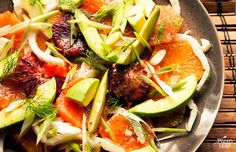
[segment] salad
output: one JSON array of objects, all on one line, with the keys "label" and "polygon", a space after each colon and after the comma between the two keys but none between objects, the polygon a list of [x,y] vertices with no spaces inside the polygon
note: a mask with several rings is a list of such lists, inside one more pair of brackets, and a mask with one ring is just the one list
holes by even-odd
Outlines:
[{"label": "salad", "polygon": [[210,73],[210,67],[205,54],[211,47],[210,41],[201,38],[201,45],[191,34],[191,30],[184,31],[185,22],[181,15],[181,9],[178,0],[170,0],[170,5],[161,5],[150,0],[13,0],[14,6],[14,12],[7,11],[0,14],[0,130],[7,133],[6,138],[12,137],[19,146],[26,151],[50,151],[97,152],[101,151],[120,152],[156,152],[161,150],[160,141],[178,136],[184,136],[190,132],[197,114],[197,107],[193,100],[195,93],[201,91]]}]

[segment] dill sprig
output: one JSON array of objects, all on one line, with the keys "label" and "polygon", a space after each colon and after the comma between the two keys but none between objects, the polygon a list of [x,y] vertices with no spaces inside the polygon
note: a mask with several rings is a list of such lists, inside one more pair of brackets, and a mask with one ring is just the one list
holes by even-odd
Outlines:
[{"label": "dill sprig", "polygon": [[104,65],[105,63],[105,61],[94,53],[92,50],[87,50],[85,54],[84,55],[84,56],[77,58],[73,61],[78,62],[84,62],[94,68],[101,71],[106,71],[107,69],[108,68]]},{"label": "dill sprig", "polygon": [[0,64],[0,81],[1,81],[11,74],[12,74],[17,65],[18,60],[20,52],[18,51],[16,52],[15,52],[6,58],[1,61]]},{"label": "dill sprig", "polygon": [[41,104],[36,101],[33,99],[28,99],[27,108],[28,109],[36,114],[38,117],[43,118],[47,118],[53,116],[55,116],[57,114],[57,110],[53,105],[52,103],[48,102]]},{"label": "dill sprig", "polygon": [[129,121],[135,134],[136,134],[138,138],[137,138],[140,142],[141,143],[150,142],[150,139],[147,131],[143,125],[139,122],[130,117],[127,117],[127,118]]},{"label": "dill sprig", "polygon": [[109,110],[112,112],[119,108],[123,106],[123,105],[120,99],[117,95],[108,95],[107,99],[108,107],[109,105]]}]

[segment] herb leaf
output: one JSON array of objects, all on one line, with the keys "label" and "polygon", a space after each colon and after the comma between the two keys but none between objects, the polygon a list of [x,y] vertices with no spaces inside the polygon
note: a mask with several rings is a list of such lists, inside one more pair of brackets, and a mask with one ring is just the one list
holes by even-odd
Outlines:
[{"label": "herb leaf", "polygon": [[56,115],[57,111],[57,110],[53,105],[52,103],[48,102],[41,104],[36,101],[33,99],[29,99],[28,102],[27,108],[31,111],[35,113],[38,117],[42,118],[46,118],[51,116]]},{"label": "herb leaf", "polygon": [[107,131],[112,140],[114,141],[115,139],[114,135],[112,131],[104,119],[101,117],[102,123],[105,128]]},{"label": "herb leaf", "polygon": [[71,80],[76,72],[77,68],[77,65],[73,66],[67,74],[64,82],[62,86],[62,89],[66,88],[67,85],[70,80],[71,82]]},{"label": "herb leaf", "polygon": [[143,143],[141,144],[145,143],[146,139],[145,130],[141,124],[133,119],[129,117],[127,117],[133,129],[133,130],[137,136],[139,141],[141,142],[139,143]]},{"label": "herb leaf", "polygon": [[152,130],[155,132],[163,132],[168,133],[166,132],[171,133],[182,133],[189,132],[185,129],[175,128],[165,128],[159,127],[161,128],[153,128]]},{"label": "herb leaf", "polygon": [[138,52],[136,48],[135,47],[131,48],[133,49],[136,57],[139,64],[141,64],[141,60]]},{"label": "herb leaf", "polygon": [[173,68],[174,70],[177,66],[178,68],[178,64],[171,64],[173,65],[166,66],[161,68],[156,71],[156,74],[162,74],[167,73],[173,71]]},{"label": "herb leaf", "polygon": [[[75,40],[74,38],[77,37],[77,30],[75,24],[76,23],[71,23],[70,21],[70,26],[71,24],[70,29],[70,45],[73,45]],[[71,20],[75,19],[73,18],[75,17],[71,16]]]},{"label": "herb leaf", "polygon": [[60,58],[66,62],[70,65],[72,65],[69,60],[60,53],[57,51],[61,49],[59,48],[57,48],[54,44],[47,42],[46,43],[46,44],[48,48],[54,56]]},{"label": "herb leaf", "polygon": [[111,60],[112,62],[116,62],[119,58],[120,53],[123,52],[129,48],[136,40],[135,39],[128,42],[125,42],[120,46],[113,51],[107,55],[107,59]]},{"label": "herb leaf", "polygon": [[149,44],[139,33],[135,32],[134,33],[137,39],[143,46],[148,48],[148,49],[152,54],[153,51],[150,45]]},{"label": "herb leaf", "polygon": [[[175,91],[183,87],[187,82],[185,80],[184,82],[180,82],[175,84],[172,86],[171,87],[173,91]],[[147,97],[151,97],[159,93],[157,92],[159,91],[155,90],[153,91],[147,95]]]},{"label": "herb leaf", "polygon": [[34,95],[33,99],[28,99],[27,108],[41,118],[45,118],[50,117],[56,115],[57,111],[54,107],[53,102],[55,98],[56,94],[56,82],[55,78],[52,78],[38,87],[36,91],[35,96]]},{"label": "herb leaf", "polygon": [[155,88],[162,96],[166,96],[166,93],[154,82],[152,81],[154,80],[152,80],[146,76],[145,75],[141,75],[141,77],[143,80],[145,82]]},{"label": "herb leaf", "polygon": [[20,53],[18,50],[17,52],[15,52],[6,58],[1,61],[0,62],[0,81],[1,81],[11,74],[12,74],[17,65],[18,60]]},{"label": "herb leaf", "polygon": [[118,96],[114,95],[108,95],[107,101],[106,102],[108,103],[109,109],[111,113],[115,111],[117,109],[123,106],[123,105]]},{"label": "herb leaf", "polygon": [[73,61],[78,62],[84,62],[92,67],[93,67],[98,70],[102,71],[106,71],[107,69],[104,64],[105,64],[105,61],[96,54],[91,50],[87,50],[83,57],[75,58],[75,60]]}]

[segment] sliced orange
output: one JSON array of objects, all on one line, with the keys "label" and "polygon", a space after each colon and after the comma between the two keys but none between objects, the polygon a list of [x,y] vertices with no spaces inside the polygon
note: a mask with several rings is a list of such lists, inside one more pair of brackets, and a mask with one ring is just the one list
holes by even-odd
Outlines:
[{"label": "sliced orange", "polygon": [[[137,138],[138,138],[132,129],[132,127],[128,119],[121,115],[115,115],[107,121],[107,123],[112,132],[114,136],[113,142],[118,145],[125,149],[125,150],[129,152],[130,151],[140,149],[144,147],[148,146],[148,144],[147,142],[143,143],[143,144],[139,142]],[[100,125],[99,128],[99,132],[102,138],[107,138],[112,140],[107,131],[106,130],[103,125]]]},{"label": "sliced orange", "polygon": [[0,27],[2,27],[8,25],[14,25],[20,23],[20,21],[15,15],[15,14],[8,11],[5,12],[0,14]]},{"label": "sliced orange", "polygon": [[[0,14],[0,27],[2,27],[8,25],[13,25],[17,24],[21,22],[16,16],[15,14],[8,11],[5,12]],[[14,48],[17,49],[19,47],[23,33],[23,31],[19,31],[15,33]],[[9,34],[5,36],[6,38],[10,39],[14,34]]]},{"label": "sliced orange", "polygon": [[65,95],[69,89],[70,88],[78,82],[82,80],[80,79],[76,80],[75,80],[69,83],[65,89],[64,89],[56,100],[56,101],[55,105],[58,110],[58,115],[65,121],[76,127],[81,128],[82,126],[82,122],[83,114],[85,111],[85,110],[82,105],[79,104],[71,99],[65,97]]},{"label": "sliced orange", "polygon": [[105,0],[85,0],[84,4],[81,6],[81,8],[86,10],[91,13],[93,13],[97,12],[100,8],[106,4]]},{"label": "sliced orange", "polygon": [[8,106],[13,100],[18,99],[22,99],[24,97],[23,93],[19,90],[15,83],[16,82],[9,81],[5,81],[0,83],[0,110],[5,108],[8,107]]},{"label": "sliced orange", "polygon": [[[160,16],[157,24],[151,37],[149,41],[150,45],[154,46],[161,43],[168,43],[172,41],[175,37],[178,32],[179,32],[182,25],[183,20],[181,16],[174,11],[171,6],[160,6]],[[163,32],[159,33],[158,32],[158,31],[162,25],[163,29]]]},{"label": "sliced orange", "polygon": [[168,83],[170,81],[170,77],[174,75],[179,76],[180,79],[183,79],[193,74],[196,74],[198,80],[200,80],[203,74],[204,70],[201,62],[198,58],[194,53],[191,46],[188,42],[173,42],[166,44],[162,44],[156,47],[154,51],[154,53],[162,49],[165,49],[167,52],[165,56],[161,62],[155,67],[157,70],[162,67],[173,65],[176,65],[176,67],[172,69],[172,71],[167,73],[161,74],[159,76],[162,80]]},{"label": "sliced orange", "polygon": [[48,39],[44,34],[40,32],[37,36],[36,40],[38,45],[41,50],[45,51],[47,48],[46,42]]},{"label": "sliced orange", "polygon": [[61,12],[56,15],[54,15],[48,19],[48,23],[54,24],[61,18],[66,14],[63,12]]}]

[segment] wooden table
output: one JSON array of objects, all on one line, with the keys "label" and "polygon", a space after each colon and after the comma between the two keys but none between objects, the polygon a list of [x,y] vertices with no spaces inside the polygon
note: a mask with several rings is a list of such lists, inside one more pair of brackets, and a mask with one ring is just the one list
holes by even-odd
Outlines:
[{"label": "wooden table", "polygon": [[236,152],[236,17],[235,0],[202,0],[203,4],[207,9],[210,14],[212,20],[216,27],[218,31],[219,37],[221,41],[224,54],[225,68],[225,80],[224,93],[220,109],[212,129],[202,145],[200,147],[197,152]]}]

